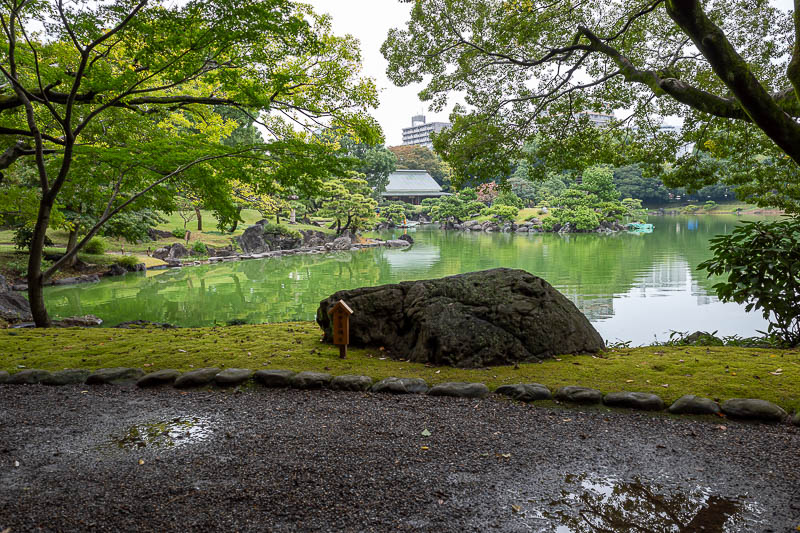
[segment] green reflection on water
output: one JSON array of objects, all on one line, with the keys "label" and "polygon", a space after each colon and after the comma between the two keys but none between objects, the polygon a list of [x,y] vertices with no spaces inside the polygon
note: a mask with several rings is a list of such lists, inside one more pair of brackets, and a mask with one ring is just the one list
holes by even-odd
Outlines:
[{"label": "green reflection on water", "polygon": [[[731,232],[738,219],[734,216],[708,216],[649,217],[656,230],[651,234],[576,234],[570,235],[443,232],[435,229],[420,229],[412,233],[416,241],[410,249],[376,249],[320,255],[303,255],[190,267],[107,279],[96,284],[47,288],[47,306],[55,317],[90,314],[102,317],[107,325],[138,319],[188,326],[223,324],[234,319],[255,323],[314,319],[319,301],[340,289],[443,276],[501,266],[524,269],[547,280],[574,301],[606,338],[647,342],[671,328],[680,330],[693,311],[698,313],[698,320],[687,323],[694,329],[720,329],[722,333],[752,334],[765,326],[759,315],[746,315],[739,306],[724,306],[707,294],[713,281],[694,271],[697,264],[709,257],[708,240],[716,234]],[[381,237],[398,236],[401,231]]]}]

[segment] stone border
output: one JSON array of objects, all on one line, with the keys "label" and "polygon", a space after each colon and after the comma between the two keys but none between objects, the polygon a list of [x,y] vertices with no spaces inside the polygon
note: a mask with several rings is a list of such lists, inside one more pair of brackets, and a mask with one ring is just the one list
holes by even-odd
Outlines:
[{"label": "stone border", "polygon": [[[254,371],[242,368],[201,368],[182,373],[174,369],[165,369],[147,373],[138,368],[117,367],[98,369],[92,372],[84,369],[70,369],[54,372],[38,369],[25,369],[13,374],[0,370],[0,384],[13,385],[29,384],[56,385],[78,384],[95,385],[135,385],[141,388],[169,385],[181,389],[215,386],[221,388],[239,386],[252,381],[266,388],[292,388],[304,390],[327,390],[401,394],[415,394],[467,398],[484,398],[491,393],[485,383],[453,382],[440,383],[431,387],[421,378],[388,377],[376,383],[370,376],[356,375],[333,376],[329,373],[270,369]],[[553,392],[546,386],[536,383],[501,385],[494,393],[517,401],[528,402],[542,400],[589,405],[603,404],[607,406],[655,412],[666,410],[672,414],[705,415],[724,415],[732,419],[777,423],[787,422],[800,427],[800,410],[791,417],[779,406],[766,400],[734,398],[720,404],[710,399],[686,394],[667,407],[657,394],[626,391],[606,393],[591,388],[576,386],[564,386]]]}]

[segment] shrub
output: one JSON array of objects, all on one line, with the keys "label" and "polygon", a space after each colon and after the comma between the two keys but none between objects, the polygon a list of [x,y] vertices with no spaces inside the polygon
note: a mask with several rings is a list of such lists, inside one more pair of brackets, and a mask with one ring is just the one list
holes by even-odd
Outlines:
[{"label": "shrub", "polygon": [[174,228],[171,232],[174,237],[179,239],[183,239],[185,236],[187,230],[183,228]]},{"label": "shrub", "polygon": [[199,254],[207,254],[208,250],[206,244],[200,241],[197,241],[193,244],[192,249],[193,251]]},{"label": "shrub", "polygon": [[502,220],[509,221],[513,221],[516,217],[519,211],[519,209],[515,207],[506,205],[494,205],[491,207],[486,208],[481,211],[482,216],[487,216],[496,215]]},{"label": "shrub", "polygon": [[503,191],[493,200],[492,206],[499,205],[512,206],[520,209],[524,207],[524,203],[522,199],[513,192],[511,191]]},{"label": "shrub", "polygon": [[282,235],[298,239],[302,238],[302,235],[298,231],[290,229],[284,226],[277,224],[271,223],[267,223],[263,225],[263,232],[270,234]]},{"label": "shrub", "polygon": [[119,265],[127,270],[131,270],[137,265],[141,262],[136,256],[121,256],[115,260],[115,263]]},{"label": "shrub", "polygon": [[712,258],[698,265],[698,269],[706,270],[711,275],[721,276],[727,274],[727,280],[716,284],[712,287],[723,302],[732,301],[741,304],[746,302],[746,311],[761,309],[763,317],[769,322],[767,334],[780,338],[787,346],[797,346],[800,342],[800,218],[792,218],[777,222],[746,222],[736,228],[728,235],[718,236],[710,240],[710,248],[713,254]]},{"label": "shrub", "polygon": [[[30,248],[30,244],[33,238],[34,228],[28,225],[18,227],[14,232],[13,241],[16,250],[25,250]],[[44,245],[47,246],[52,246],[53,242],[49,237],[45,236]]]},{"label": "shrub", "polygon": [[108,244],[106,240],[100,237],[93,237],[84,247],[82,251],[85,253],[95,255],[103,255],[108,247]]},{"label": "shrub", "polygon": [[703,207],[703,209],[709,211],[713,210],[717,207],[717,203],[716,202],[712,200],[707,200],[709,201],[706,201]]},{"label": "shrub", "polygon": [[684,212],[689,213],[693,213],[697,211],[700,207],[699,206],[690,204],[690,205],[685,206],[683,209]]}]

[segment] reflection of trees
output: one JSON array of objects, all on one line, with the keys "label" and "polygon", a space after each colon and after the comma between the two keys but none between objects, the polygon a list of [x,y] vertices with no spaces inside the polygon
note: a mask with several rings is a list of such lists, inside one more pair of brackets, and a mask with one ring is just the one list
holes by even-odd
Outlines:
[{"label": "reflection of trees", "polygon": [[567,483],[580,485],[579,494],[566,490],[562,491],[563,499],[558,502],[553,502],[552,506],[567,506],[572,509],[545,512],[546,517],[568,527],[574,532],[627,532],[658,533],[669,532],[692,533],[700,531],[711,533],[724,531],[725,522],[740,511],[740,503],[717,496],[706,496],[698,491],[689,495],[677,493],[665,496],[636,480],[630,483],[624,483],[603,481],[596,483],[583,476],[567,476]]},{"label": "reflection of trees", "polygon": [[[669,284],[679,274],[685,277],[685,269],[676,266],[688,264],[690,269],[709,257],[708,241],[713,234],[731,230],[736,217],[717,216],[698,217],[698,231],[686,231],[690,217],[652,217],[657,230],[649,235],[541,234],[534,235],[426,230],[415,231],[416,247],[404,252],[393,249],[374,248],[340,254],[298,255],[272,259],[240,261],[106,279],[97,284],[47,288],[46,295],[48,306],[54,315],[96,314],[110,324],[136,319],[196,326],[223,323],[233,319],[257,321],[313,320],[319,302],[337,290],[417,279],[433,278],[502,266],[524,269],[545,279],[575,301],[584,312],[597,319],[613,312],[613,297],[648,282]],[[415,258],[415,253],[420,255],[406,267],[394,268],[389,259],[394,254]],[[693,275],[700,287],[706,289],[715,282],[698,273]]]}]

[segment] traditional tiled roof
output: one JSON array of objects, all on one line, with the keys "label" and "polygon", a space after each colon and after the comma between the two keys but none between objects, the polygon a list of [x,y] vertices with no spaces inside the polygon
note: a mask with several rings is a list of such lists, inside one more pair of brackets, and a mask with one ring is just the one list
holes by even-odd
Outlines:
[{"label": "traditional tiled roof", "polygon": [[389,182],[382,196],[442,196],[446,194],[432,177],[424,170],[397,170],[389,176]]}]

